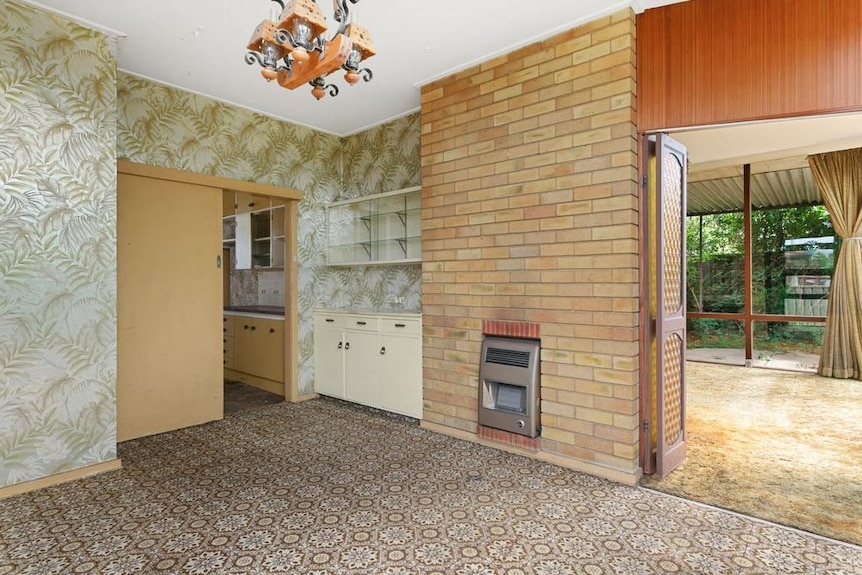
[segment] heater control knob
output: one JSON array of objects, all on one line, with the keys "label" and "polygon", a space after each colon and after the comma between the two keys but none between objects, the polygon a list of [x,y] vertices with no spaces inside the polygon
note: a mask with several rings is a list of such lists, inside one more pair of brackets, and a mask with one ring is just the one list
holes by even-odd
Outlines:
[{"label": "heater control knob", "polygon": [[519,428],[523,429],[525,426],[525,422],[522,420],[518,420],[517,423],[518,428]]}]

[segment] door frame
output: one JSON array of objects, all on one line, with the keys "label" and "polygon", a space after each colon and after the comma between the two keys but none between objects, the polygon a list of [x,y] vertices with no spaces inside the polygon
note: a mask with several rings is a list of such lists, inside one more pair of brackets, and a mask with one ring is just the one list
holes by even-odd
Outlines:
[{"label": "door frame", "polygon": [[298,303],[297,252],[298,206],[303,197],[302,192],[298,190],[204,174],[137,163],[123,159],[117,159],[117,173],[133,175],[210,187],[219,193],[226,191],[243,192],[259,195],[283,198],[285,202],[286,229],[291,231],[285,238],[285,280],[284,291],[285,347],[284,352],[285,400],[292,402],[300,401],[305,398],[300,396],[298,388],[298,320],[299,314]]}]

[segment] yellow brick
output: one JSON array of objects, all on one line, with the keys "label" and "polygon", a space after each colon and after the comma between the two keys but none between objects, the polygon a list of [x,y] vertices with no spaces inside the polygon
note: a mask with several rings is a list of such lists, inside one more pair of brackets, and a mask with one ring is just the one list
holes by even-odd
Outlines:
[{"label": "yellow brick", "polygon": [[596,398],[591,395],[559,390],[558,393],[558,401],[563,404],[575,406],[577,408],[585,407],[588,408],[594,408]]},{"label": "yellow brick", "polygon": [[623,385],[629,385],[637,383],[637,377],[633,372],[627,371],[617,371],[609,369],[597,369],[595,372],[595,378],[597,381]]},{"label": "yellow brick", "polygon": [[639,456],[639,447],[637,443],[626,444],[614,443],[613,450],[613,455],[617,457],[629,459],[634,459]]},{"label": "yellow brick", "polygon": [[571,432],[553,428],[543,429],[542,435],[544,439],[555,441],[566,444],[573,444],[575,435]]},{"label": "yellow brick", "polygon": [[559,44],[554,49],[554,56],[558,58],[574,53],[589,47],[593,38],[588,34],[584,34]]},{"label": "yellow brick", "polygon": [[581,420],[606,425],[612,425],[614,421],[614,414],[609,412],[585,407],[575,407],[575,417]]},{"label": "yellow brick", "polygon": [[572,60],[573,66],[584,62],[589,62],[597,59],[610,53],[611,49],[610,42],[603,42],[599,44],[591,45],[590,47],[573,53]]},{"label": "yellow brick", "polygon": [[495,102],[505,100],[521,95],[523,91],[523,86],[519,85],[512,85],[505,88],[498,90],[494,91],[494,98]]},{"label": "yellow brick", "polygon": [[574,388],[577,392],[588,394],[605,397],[613,397],[614,388],[615,387],[607,383],[602,383],[595,381],[577,381],[574,386]]},{"label": "yellow brick", "polygon": [[540,229],[545,230],[553,230],[571,228],[573,225],[573,219],[569,216],[560,217],[546,218],[540,222]]},{"label": "yellow brick", "polygon": [[592,201],[582,201],[580,202],[574,202],[557,205],[556,213],[560,216],[565,216],[577,214],[585,214],[592,213]]}]

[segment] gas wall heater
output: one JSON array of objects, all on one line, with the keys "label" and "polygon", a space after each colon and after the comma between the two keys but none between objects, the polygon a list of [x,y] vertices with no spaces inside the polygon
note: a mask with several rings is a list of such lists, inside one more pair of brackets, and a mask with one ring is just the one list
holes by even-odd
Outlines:
[{"label": "gas wall heater", "polygon": [[486,336],[482,346],[479,379],[479,410],[478,423],[481,425],[535,438],[540,433],[539,408],[539,363],[540,342],[537,340]]}]

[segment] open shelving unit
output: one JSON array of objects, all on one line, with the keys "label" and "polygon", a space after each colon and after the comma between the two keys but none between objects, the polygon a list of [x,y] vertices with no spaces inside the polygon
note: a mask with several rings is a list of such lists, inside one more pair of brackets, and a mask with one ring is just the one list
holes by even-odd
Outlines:
[{"label": "open shelving unit", "polygon": [[416,263],[421,262],[421,188],[417,186],[400,190],[331,203],[327,208],[328,253],[327,264],[333,266],[343,266]]},{"label": "open shelving unit", "polygon": [[283,268],[285,263],[285,207],[283,201],[277,198],[266,198],[255,196],[248,196],[242,199],[237,193],[236,212],[223,215],[223,246],[236,250],[237,269],[268,268]]}]

